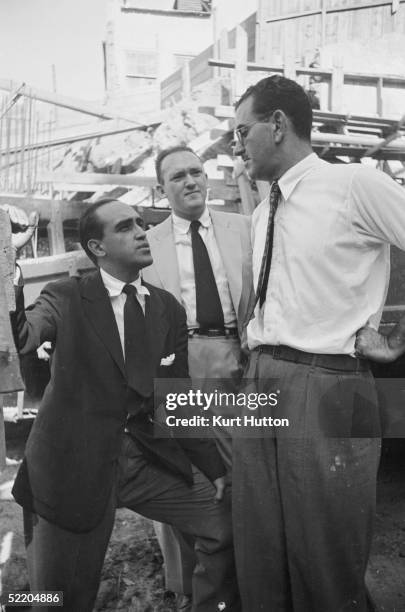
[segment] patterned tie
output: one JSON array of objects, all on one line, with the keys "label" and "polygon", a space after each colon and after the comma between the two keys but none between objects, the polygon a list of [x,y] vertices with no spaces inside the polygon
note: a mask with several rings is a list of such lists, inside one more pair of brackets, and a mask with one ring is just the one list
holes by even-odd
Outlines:
[{"label": "patterned tie", "polygon": [[244,320],[243,328],[247,326],[252,318],[256,306],[259,301],[261,307],[265,301],[272,257],[272,252],[274,232],[274,218],[278,205],[281,192],[277,181],[273,181],[269,197],[269,214],[266,237],[265,246],[262,259],[256,293],[251,295],[250,301],[247,311],[246,317]]},{"label": "patterned tie", "polygon": [[260,270],[256,294],[256,304],[258,300],[261,308],[266,298],[267,288],[271,264],[274,233],[274,221],[275,215],[278,205],[281,192],[277,181],[274,181],[271,187],[269,199],[269,215],[267,229],[265,246]]},{"label": "patterned tie", "polygon": [[199,232],[200,221],[192,221],[190,225],[194,270],[196,294],[196,302],[197,320],[201,328],[213,328],[218,329],[224,327],[224,315],[208,252],[204,242]]},{"label": "patterned tie", "polygon": [[143,313],[142,308],[137,298],[137,290],[135,286],[126,283],[122,291],[128,296],[124,306],[124,334],[125,356],[125,369],[129,386],[145,397],[149,397],[153,391],[153,375],[149,348],[146,335],[145,317]]}]

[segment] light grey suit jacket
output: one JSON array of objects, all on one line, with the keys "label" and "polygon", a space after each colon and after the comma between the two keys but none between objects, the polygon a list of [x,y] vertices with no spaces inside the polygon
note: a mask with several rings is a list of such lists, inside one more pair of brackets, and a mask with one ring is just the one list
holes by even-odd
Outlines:
[{"label": "light grey suit jacket", "polygon": [[[210,210],[214,233],[226,272],[231,296],[234,308],[237,315],[239,333],[242,337],[242,328],[245,318],[253,285],[252,274],[252,252],[250,234],[250,218],[242,215]],[[147,232],[154,263],[143,270],[143,278],[151,284],[169,291],[181,302],[180,280],[174,236],[171,216],[164,221]]]}]

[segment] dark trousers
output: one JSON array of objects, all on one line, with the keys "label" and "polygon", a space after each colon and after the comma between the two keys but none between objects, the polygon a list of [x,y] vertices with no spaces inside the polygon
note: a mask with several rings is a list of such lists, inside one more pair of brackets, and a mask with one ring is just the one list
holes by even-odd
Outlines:
[{"label": "dark trousers", "polygon": [[350,432],[378,431],[379,427],[374,385],[371,373],[338,371],[275,359],[267,354],[253,351],[245,375],[253,381],[250,389],[266,393],[279,389],[279,405],[274,408],[257,408],[255,416],[287,417],[291,424],[289,429],[275,429],[272,437],[264,427],[261,437],[252,438],[234,438],[233,509],[235,552],[243,610],[249,612],[363,612],[367,611],[364,578],[370,548],[375,507],[376,479],[380,449],[380,439],[372,437],[350,438]]},{"label": "dark trousers", "polygon": [[[189,339],[188,348],[188,355],[189,373],[202,392],[213,392],[212,378],[218,380],[214,388],[224,392],[237,392],[243,369],[240,364],[241,356],[239,338],[234,336],[228,337],[208,337],[196,335]],[[158,538],[164,559],[166,588],[176,593],[191,594],[193,570],[196,562],[194,551],[194,541],[168,524],[154,523],[155,531]],[[232,447],[231,432],[224,427],[217,427],[212,429],[212,435],[216,442],[218,450],[229,472],[232,468]],[[215,413],[215,407],[212,407],[212,414],[217,414],[234,417],[234,413],[227,414],[219,409]]]},{"label": "dark trousers", "polygon": [[210,612],[217,609],[218,603],[225,602],[228,610],[239,610],[232,541],[229,498],[220,503],[214,503],[214,487],[199,471],[195,470],[193,487],[188,487],[183,480],[160,467],[147,462],[136,444],[129,436],[125,437],[119,461],[116,490],[111,496],[101,523],[89,533],[79,534],[66,531],[36,515],[24,513],[28,564],[31,590],[58,590],[64,592],[64,612],[91,612],[97,593],[101,571],[114,520],[115,509],[117,505],[127,507],[148,518],[173,524],[196,539],[195,551],[198,562],[193,575],[193,612]]}]

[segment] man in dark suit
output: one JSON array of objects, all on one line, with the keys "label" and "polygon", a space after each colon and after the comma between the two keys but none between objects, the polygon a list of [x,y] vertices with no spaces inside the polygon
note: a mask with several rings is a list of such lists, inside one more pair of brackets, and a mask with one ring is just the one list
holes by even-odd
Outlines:
[{"label": "man in dark suit", "polygon": [[170,523],[196,537],[199,566],[193,578],[193,611],[202,612],[215,609],[220,601],[229,609],[238,610],[228,506],[224,489],[224,467],[214,445],[209,441],[153,437],[153,378],[187,378],[187,330],[184,310],[171,294],[140,281],[139,271],[153,261],[140,217],[131,207],[113,200],[102,200],[89,208],[80,219],[81,245],[98,267],[97,271],[80,278],[74,277],[47,285],[36,302],[24,312],[22,291],[17,291],[17,310],[12,320],[20,351],[30,352],[47,340],[54,344],[50,380],[26,447],[26,454],[13,489],[15,499],[23,506],[31,589],[64,591],[64,610],[71,612],[90,612],[93,607],[106,548],[109,540],[117,504],[130,508],[150,518]]}]

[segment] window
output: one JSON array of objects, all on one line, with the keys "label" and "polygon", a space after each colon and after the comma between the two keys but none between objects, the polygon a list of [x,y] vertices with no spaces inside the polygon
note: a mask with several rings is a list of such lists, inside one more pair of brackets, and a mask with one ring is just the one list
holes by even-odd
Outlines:
[{"label": "window", "polygon": [[158,55],[156,51],[140,50],[133,50],[129,51],[126,51],[126,75],[129,77],[136,77],[157,78],[158,70]]}]

